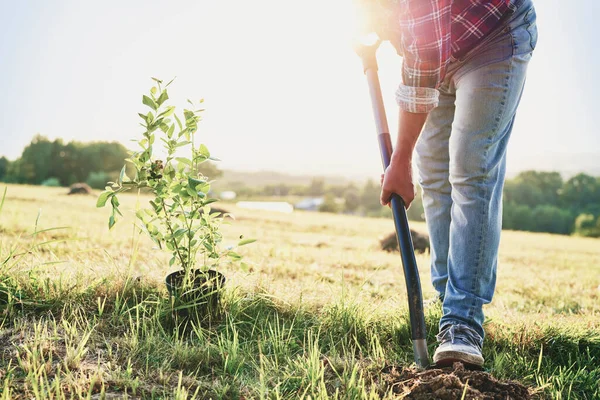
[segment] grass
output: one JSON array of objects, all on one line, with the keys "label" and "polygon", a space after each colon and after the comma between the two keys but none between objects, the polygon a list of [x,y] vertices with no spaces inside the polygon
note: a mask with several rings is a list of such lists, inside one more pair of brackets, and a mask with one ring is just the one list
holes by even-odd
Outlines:
[{"label": "grass", "polygon": [[[227,281],[220,314],[210,322],[181,325],[173,317],[163,280],[168,270],[168,257],[132,228],[133,211],[109,233],[106,222],[108,210],[95,208],[95,198],[65,196],[66,189],[9,186],[0,216],[0,398],[122,398],[225,399],[248,398],[291,399],[367,399],[394,398],[380,377],[382,369],[391,365],[411,365],[412,357],[405,290],[399,256],[378,250],[378,238],[394,230],[392,221],[316,213],[272,214],[226,206],[238,218],[224,228],[224,235],[235,244],[240,234],[260,241],[240,249],[249,272],[223,265]],[[493,304],[486,307],[485,368],[499,378],[517,380],[533,387],[539,398],[566,399],[600,399],[600,241],[592,239],[507,231],[503,233],[497,289]],[[417,255],[425,299],[435,297],[429,281],[428,255]],[[440,314],[439,305],[426,308],[431,355]],[[134,210],[139,200],[136,196],[123,196],[123,210]],[[414,223],[411,227],[425,232],[425,225]]]}]

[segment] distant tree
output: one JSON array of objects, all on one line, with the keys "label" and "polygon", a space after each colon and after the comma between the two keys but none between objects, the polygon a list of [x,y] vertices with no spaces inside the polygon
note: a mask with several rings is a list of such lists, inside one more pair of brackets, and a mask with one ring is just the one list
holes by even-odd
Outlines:
[{"label": "distant tree", "polygon": [[48,178],[41,183],[42,186],[53,187],[57,187],[61,186],[59,181],[58,178],[54,177],[50,177],[52,178]]},{"label": "distant tree", "polygon": [[302,185],[295,185],[291,187],[290,192],[291,195],[302,196],[307,196],[308,194],[308,186]]},{"label": "distant tree", "polygon": [[[20,158],[11,164],[6,173],[5,180],[18,183],[40,184],[50,177],[56,177],[62,186],[67,186],[73,183],[85,181],[92,172],[105,172],[115,177],[125,164],[125,160],[128,156],[128,150],[118,142],[103,142],[81,143],[72,141],[66,144],[60,138],[52,141],[42,135],[36,135],[28,146],[24,149]],[[127,171],[131,176],[134,172],[133,167],[129,166]]]},{"label": "distant tree", "polygon": [[307,190],[307,195],[312,196],[321,196],[325,194],[325,184],[323,179],[321,178],[313,178]]},{"label": "distant tree", "polygon": [[91,143],[77,143],[72,147],[66,149],[66,154],[62,157],[67,157],[68,161],[75,163],[70,166],[71,173],[74,173],[77,181],[82,182],[86,181],[89,177],[91,173],[104,172],[110,175],[112,179],[116,178],[125,164],[128,176],[134,177],[135,169],[130,163],[126,163],[125,159],[129,157],[129,153],[123,145],[117,142],[93,142]]},{"label": "distant tree", "polygon": [[382,207],[380,203],[380,199],[381,187],[372,180],[368,180],[363,187],[361,194],[361,204],[367,214],[372,211],[379,211]]},{"label": "distant tree", "polygon": [[218,168],[214,162],[208,161],[206,161],[200,164],[199,163],[197,170],[201,173],[206,177],[212,180],[220,177],[223,175],[223,171]]},{"label": "distant tree", "polygon": [[339,198],[344,197],[344,195],[347,189],[347,185],[329,185],[325,190],[326,193],[332,193],[334,196]]},{"label": "distant tree", "polygon": [[575,221],[574,233],[581,236],[590,237],[600,237],[600,217],[596,218],[591,214],[580,214]]},{"label": "distant tree", "polygon": [[12,162],[8,165],[6,174],[3,179],[6,183],[26,183],[22,179],[22,174],[21,170],[22,162],[20,158]]},{"label": "distant tree", "polygon": [[36,135],[28,146],[26,146],[20,158],[20,163],[17,173],[16,179],[18,183],[39,184],[49,177],[49,167],[52,162],[56,162],[52,157],[52,142],[45,137],[40,135]]},{"label": "distant tree", "polygon": [[581,213],[590,213],[596,215],[600,215],[600,184],[599,179],[585,174],[579,174],[566,181],[561,190],[560,200],[563,207],[568,207],[578,214]]},{"label": "distant tree", "polygon": [[8,172],[10,161],[5,157],[0,157],[0,181],[3,181]]},{"label": "distant tree", "polygon": [[267,196],[286,196],[290,194],[291,188],[291,187],[287,185],[282,183],[283,184],[278,184],[266,185],[263,189],[263,194]]},{"label": "distant tree", "polygon": [[505,204],[522,205],[530,207],[534,207],[541,204],[544,204],[544,198],[543,193],[539,187],[534,186],[515,180],[509,180],[505,182],[503,194],[503,200]]},{"label": "distant tree", "polygon": [[319,207],[319,211],[322,212],[336,213],[339,212],[340,208],[336,201],[334,196],[332,196],[334,195],[330,193],[325,196],[324,201]]},{"label": "distant tree", "polygon": [[533,213],[530,206],[511,203],[504,206],[503,213],[503,229],[527,231],[534,231],[534,226]]},{"label": "distant tree", "polygon": [[344,209],[346,212],[353,213],[357,211],[360,206],[360,195],[358,190],[359,189],[352,185],[347,187],[343,195],[344,201],[345,199],[344,205]]},{"label": "distant tree", "polygon": [[545,232],[561,234],[571,234],[573,223],[573,218],[569,211],[550,205],[542,205],[533,209],[532,213],[532,217],[534,225],[534,231],[539,232]]},{"label": "distant tree", "polygon": [[595,228],[596,224],[595,217],[591,214],[581,214],[576,218],[575,223],[575,228],[577,231]]},{"label": "distant tree", "polygon": [[421,188],[417,184],[417,193],[407,212],[407,216],[409,220],[420,221],[425,221],[424,214],[424,209],[422,199],[422,192]]},{"label": "distant tree", "polygon": [[116,176],[110,176],[107,172],[103,171],[98,171],[96,172],[90,172],[90,173],[85,181],[85,183],[94,189],[104,189],[109,181],[115,182]]}]

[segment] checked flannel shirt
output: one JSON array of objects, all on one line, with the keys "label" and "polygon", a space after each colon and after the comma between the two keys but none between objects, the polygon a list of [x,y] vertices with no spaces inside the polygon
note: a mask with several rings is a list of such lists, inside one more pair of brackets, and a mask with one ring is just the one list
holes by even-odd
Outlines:
[{"label": "checked flannel shirt", "polygon": [[459,58],[473,48],[484,38],[500,25],[502,18],[512,10],[511,0],[396,0],[393,30],[399,31],[395,38],[402,38],[394,44],[403,55],[403,81],[396,93],[396,99],[399,106],[404,110],[415,113],[423,113],[428,112],[437,106],[439,95],[438,88],[443,81],[447,67],[452,58]]}]

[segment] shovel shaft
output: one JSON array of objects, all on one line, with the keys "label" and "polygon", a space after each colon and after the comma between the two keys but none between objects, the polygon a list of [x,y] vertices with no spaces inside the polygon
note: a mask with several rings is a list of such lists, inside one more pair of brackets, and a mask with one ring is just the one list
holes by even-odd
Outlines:
[{"label": "shovel shaft", "polygon": [[[390,201],[404,272],[408,297],[411,334],[416,364],[421,367],[427,367],[429,363],[426,341],[426,333],[422,295],[420,280],[404,202],[399,195],[393,194]],[[368,82],[382,162],[384,170],[389,166],[393,149],[390,136],[377,69],[377,64],[374,50],[371,54],[363,55],[363,63]]]}]

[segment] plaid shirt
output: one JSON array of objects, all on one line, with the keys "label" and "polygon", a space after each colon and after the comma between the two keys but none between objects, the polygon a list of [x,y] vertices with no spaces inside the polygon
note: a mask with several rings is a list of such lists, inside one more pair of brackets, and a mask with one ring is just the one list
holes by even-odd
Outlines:
[{"label": "plaid shirt", "polygon": [[403,81],[396,93],[396,99],[400,107],[408,112],[419,113],[428,112],[437,106],[439,94],[437,89],[443,81],[447,67],[452,58],[459,58],[473,48],[499,25],[500,21],[512,8],[510,0],[399,0],[394,17],[396,21],[394,25],[399,28],[400,41],[394,44],[403,52]]}]

